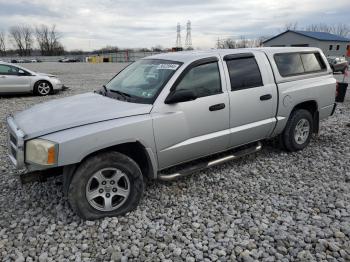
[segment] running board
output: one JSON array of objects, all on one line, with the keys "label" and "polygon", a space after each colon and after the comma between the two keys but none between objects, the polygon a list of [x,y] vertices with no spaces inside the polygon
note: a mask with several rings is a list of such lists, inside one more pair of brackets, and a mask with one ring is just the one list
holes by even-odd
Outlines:
[{"label": "running board", "polygon": [[222,156],[216,159],[208,161],[204,161],[200,163],[194,164],[187,168],[180,169],[180,171],[172,174],[159,174],[158,179],[164,181],[171,181],[176,179],[182,177],[188,176],[203,169],[215,166],[232,160],[257,152],[261,150],[262,146],[261,142],[256,142],[253,146],[239,150],[233,153],[227,154],[229,155]]}]

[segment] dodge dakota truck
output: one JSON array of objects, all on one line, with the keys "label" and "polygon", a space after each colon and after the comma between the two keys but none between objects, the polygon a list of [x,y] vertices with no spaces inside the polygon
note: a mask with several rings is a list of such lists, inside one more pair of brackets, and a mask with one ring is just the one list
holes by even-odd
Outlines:
[{"label": "dodge dakota truck", "polygon": [[7,118],[8,130],[9,157],[17,169],[23,169],[22,180],[48,177],[55,174],[63,174],[63,187],[71,207],[81,218],[92,219],[125,214],[137,206],[143,194],[146,179],[156,179],[169,181],[218,164],[258,151],[261,147],[261,141],[276,137],[287,151],[301,150],[308,145],[313,133],[319,133],[319,121],[330,116],[335,112],[336,82],[326,58],[319,48],[267,48],[199,51],[168,53],[147,57],[129,65],[101,88],[96,91],[42,103]]}]

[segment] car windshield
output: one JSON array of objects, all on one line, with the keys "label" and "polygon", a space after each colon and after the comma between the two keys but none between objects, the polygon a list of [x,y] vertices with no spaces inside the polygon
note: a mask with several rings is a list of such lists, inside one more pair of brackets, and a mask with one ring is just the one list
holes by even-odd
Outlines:
[{"label": "car windshield", "polygon": [[149,104],[153,103],[159,93],[171,77],[182,64],[179,62],[156,59],[142,59],[130,65],[118,74],[106,85],[107,93],[112,93],[117,94],[125,98],[126,101]]}]

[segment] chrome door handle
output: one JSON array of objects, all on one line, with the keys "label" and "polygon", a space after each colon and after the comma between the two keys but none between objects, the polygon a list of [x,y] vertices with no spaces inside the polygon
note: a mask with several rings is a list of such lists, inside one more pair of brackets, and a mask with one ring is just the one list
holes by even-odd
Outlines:
[{"label": "chrome door handle", "polygon": [[7,76],[0,76],[0,78],[5,78]]}]

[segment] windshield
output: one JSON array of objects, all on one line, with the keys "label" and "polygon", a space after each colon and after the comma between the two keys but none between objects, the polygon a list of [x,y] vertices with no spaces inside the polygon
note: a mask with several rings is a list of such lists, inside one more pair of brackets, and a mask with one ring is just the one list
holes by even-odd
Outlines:
[{"label": "windshield", "polygon": [[118,94],[126,98],[128,98],[124,100],[139,103],[153,103],[156,98],[162,89],[181,64],[180,62],[155,59],[144,59],[136,62],[127,67],[112,79],[106,86],[107,91]]}]

